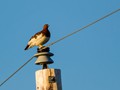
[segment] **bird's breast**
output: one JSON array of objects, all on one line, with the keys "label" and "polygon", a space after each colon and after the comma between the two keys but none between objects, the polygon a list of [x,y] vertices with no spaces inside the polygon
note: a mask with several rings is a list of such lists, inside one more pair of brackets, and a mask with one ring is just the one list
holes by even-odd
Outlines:
[{"label": "bird's breast", "polygon": [[36,43],[37,47],[38,45],[42,45],[46,43],[47,41],[48,43],[49,37],[43,36],[42,37],[37,39]]}]

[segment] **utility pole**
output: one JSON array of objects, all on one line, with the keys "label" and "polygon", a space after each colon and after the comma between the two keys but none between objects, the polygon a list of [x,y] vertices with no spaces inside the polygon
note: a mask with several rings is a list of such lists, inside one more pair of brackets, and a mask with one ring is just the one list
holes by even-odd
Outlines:
[{"label": "utility pole", "polygon": [[61,75],[61,70],[59,69],[54,69],[48,68],[48,64],[53,64],[54,62],[50,57],[54,55],[53,53],[49,52],[51,50],[47,47],[43,47],[42,49],[38,49],[37,51],[37,55],[36,53],[35,56],[37,59],[35,63],[37,65],[42,65],[42,69],[41,70],[37,70],[35,74],[36,76],[36,90],[62,90]]}]

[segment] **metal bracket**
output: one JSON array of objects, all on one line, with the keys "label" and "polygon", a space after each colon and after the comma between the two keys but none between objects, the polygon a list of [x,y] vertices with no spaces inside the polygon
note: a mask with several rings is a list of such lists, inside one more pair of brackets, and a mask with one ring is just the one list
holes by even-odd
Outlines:
[{"label": "metal bracket", "polygon": [[49,83],[55,83],[56,81],[56,80],[55,76],[50,76],[48,77]]}]

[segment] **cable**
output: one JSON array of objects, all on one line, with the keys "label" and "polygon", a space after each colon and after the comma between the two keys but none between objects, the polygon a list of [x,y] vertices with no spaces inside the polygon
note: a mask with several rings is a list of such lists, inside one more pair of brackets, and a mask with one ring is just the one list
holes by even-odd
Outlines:
[{"label": "cable", "polygon": [[75,34],[80,31],[98,22],[110,16],[119,11],[120,11],[120,9],[118,9],[114,11],[96,20],[90,23],[85,26],[84,26],[81,28],[63,37],[47,45],[47,47],[49,47],[54,44],[68,37],[73,35],[74,34]]},{"label": "cable", "polygon": [[[61,38],[47,45],[46,47],[49,47],[58,42],[74,34],[75,34],[80,31],[98,22],[110,16],[119,11],[120,11],[120,9],[118,9],[114,11],[98,19],[94,21],[79,29]],[[27,64],[34,58],[34,56],[31,58],[26,62],[12,74],[0,84],[1,87],[5,82],[6,82],[12,77],[21,69]],[[44,49],[44,48],[43,47],[43,49]]]},{"label": "cable", "polygon": [[21,69],[27,64],[34,58],[34,56],[32,57],[19,68],[12,74],[1,83],[0,86],[1,86],[6,82],[12,77]]}]

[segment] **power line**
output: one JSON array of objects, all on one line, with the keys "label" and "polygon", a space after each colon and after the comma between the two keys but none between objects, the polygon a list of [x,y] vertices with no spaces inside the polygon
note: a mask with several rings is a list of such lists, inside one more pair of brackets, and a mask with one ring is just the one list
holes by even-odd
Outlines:
[{"label": "power line", "polygon": [[[120,9],[116,9],[118,10],[115,10],[108,14],[94,21],[79,29],[61,38],[47,45],[47,47],[49,47],[58,42],[68,37],[73,35],[74,34],[75,34],[84,29],[102,20],[118,12],[119,10],[120,12]],[[12,77],[21,69],[31,61],[34,57],[34,56],[31,58],[26,62],[12,74],[0,84],[1,87],[4,83],[5,85],[5,81],[6,82]],[[44,49],[44,48],[43,47],[43,49]]]},{"label": "power line", "polygon": [[12,77],[21,69],[27,64],[34,58],[34,56],[32,57],[20,67],[12,74],[1,83],[0,86],[1,86],[6,82]]},{"label": "power line", "polygon": [[114,11],[96,20],[90,23],[85,26],[84,26],[81,28],[63,37],[47,45],[47,47],[48,47],[66,38],[73,35],[74,34],[75,34],[84,29],[102,20],[118,12],[119,10],[120,12],[120,9],[118,9]]}]

